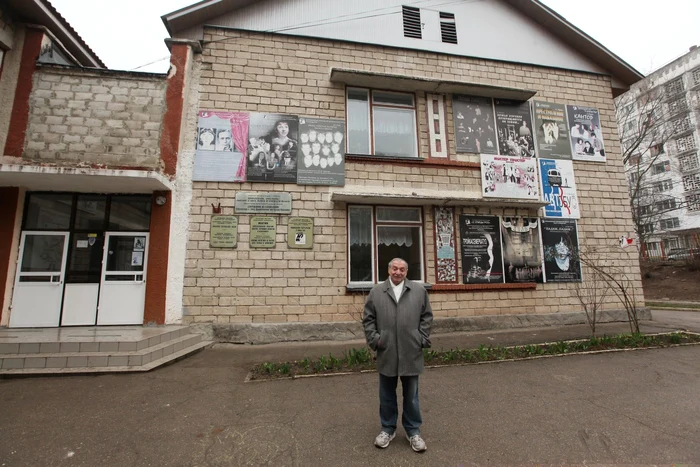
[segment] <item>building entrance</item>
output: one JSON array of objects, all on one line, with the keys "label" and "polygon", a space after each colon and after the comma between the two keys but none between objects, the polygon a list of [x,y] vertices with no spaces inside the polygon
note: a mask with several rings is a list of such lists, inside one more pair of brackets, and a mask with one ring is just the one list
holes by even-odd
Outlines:
[{"label": "building entrance", "polygon": [[31,193],[27,195],[20,246],[20,253],[9,322],[10,327],[38,327],[143,324],[146,275],[148,253],[151,195],[114,195],[47,193]]}]

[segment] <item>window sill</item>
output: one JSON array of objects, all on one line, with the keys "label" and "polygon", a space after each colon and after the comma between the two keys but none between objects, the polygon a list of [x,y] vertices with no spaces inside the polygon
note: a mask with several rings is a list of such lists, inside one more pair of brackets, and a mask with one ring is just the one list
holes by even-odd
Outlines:
[{"label": "window sill", "polygon": [[346,154],[346,161],[353,162],[360,162],[372,164],[391,164],[413,166],[431,167],[433,168],[454,167],[475,169],[480,170],[480,163],[476,162],[468,162],[434,158],[428,159],[416,157],[392,157],[358,154]]},{"label": "window sill", "polygon": [[[360,284],[346,284],[346,294],[368,293],[376,284],[371,284],[364,283]],[[425,288],[426,290],[430,290],[435,286],[429,283],[421,283]]]}]

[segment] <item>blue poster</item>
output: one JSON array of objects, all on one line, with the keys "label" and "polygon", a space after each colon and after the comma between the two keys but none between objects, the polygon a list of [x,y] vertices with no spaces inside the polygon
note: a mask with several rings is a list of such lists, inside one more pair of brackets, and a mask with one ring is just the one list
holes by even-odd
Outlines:
[{"label": "blue poster", "polygon": [[539,159],[542,185],[543,200],[549,203],[545,208],[545,217],[568,218],[576,219],[580,218],[579,202],[576,190],[576,186],[572,161],[565,160],[545,159]]}]

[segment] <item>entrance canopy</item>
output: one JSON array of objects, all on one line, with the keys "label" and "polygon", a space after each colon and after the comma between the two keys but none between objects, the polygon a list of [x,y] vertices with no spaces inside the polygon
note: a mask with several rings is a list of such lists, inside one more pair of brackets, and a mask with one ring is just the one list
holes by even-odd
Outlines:
[{"label": "entrance canopy", "polygon": [[172,191],[172,183],[168,178],[159,172],[146,170],[122,170],[81,168],[29,166],[16,164],[0,164],[0,186],[23,187],[30,191],[64,191],[94,193],[150,193],[156,191]]}]

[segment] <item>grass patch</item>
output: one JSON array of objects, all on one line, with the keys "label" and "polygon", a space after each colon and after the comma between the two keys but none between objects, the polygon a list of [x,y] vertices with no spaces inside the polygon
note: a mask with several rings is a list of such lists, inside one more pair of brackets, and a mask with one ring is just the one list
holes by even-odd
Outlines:
[{"label": "grass patch", "polygon": [[[700,344],[700,334],[680,332],[653,335],[639,334],[623,334],[579,340],[562,341],[549,343],[502,347],[489,345],[481,345],[475,349],[456,349],[442,350],[424,349],[425,366],[437,366],[513,360],[600,351],[646,348],[661,348],[684,344]],[[375,356],[365,347],[344,351],[342,357],[335,357],[331,354],[314,359],[306,358],[299,361],[271,363],[267,362],[255,365],[250,371],[250,380],[261,380],[366,371],[375,369]]]}]

